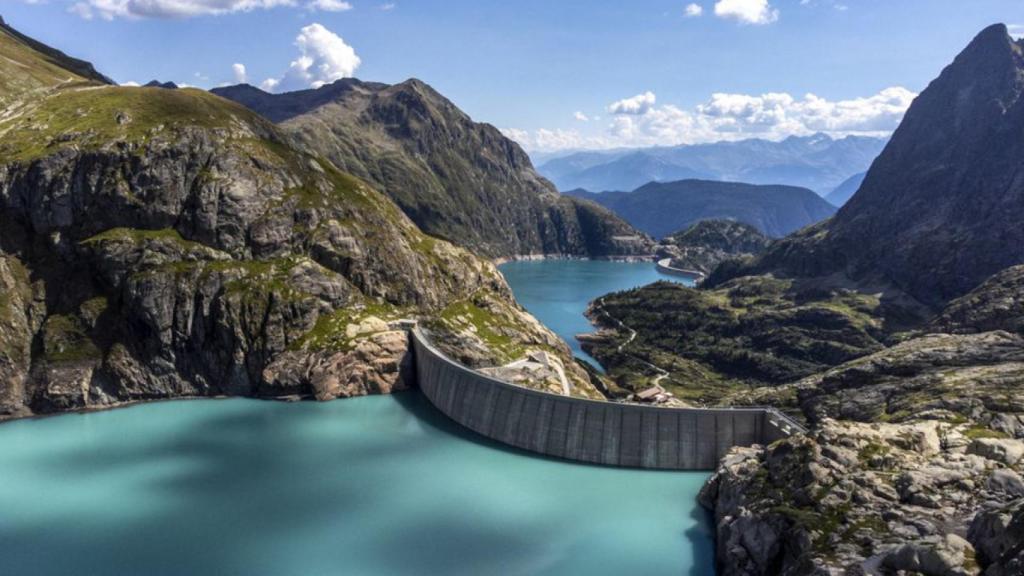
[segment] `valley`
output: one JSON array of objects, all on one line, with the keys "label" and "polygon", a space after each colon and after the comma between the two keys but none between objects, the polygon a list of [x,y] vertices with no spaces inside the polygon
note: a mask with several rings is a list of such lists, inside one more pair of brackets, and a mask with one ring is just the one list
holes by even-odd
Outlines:
[{"label": "valley", "polygon": [[[1015,25],[990,25],[977,33],[919,94],[901,87],[835,103],[813,94],[714,94],[710,102],[684,109],[658,100],[652,91],[570,114],[577,131],[499,128],[474,116],[528,115],[532,88],[473,84],[467,93],[466,74],[439,74],[445,93],[396,66],[372,83],[354,78],[362,61],[342,38],[317,22],[302,26],[287,73],[252,81],[245,65],[232,65],[232,81],[119,83],[90,65],[0,22],[0,573],[27,574],[721,574],[723,576],[1012,576],[1024,573],[1024,41]],[[144,4],[86,1],[59,9],[85,27],[244,17],[250,22],[293,9],[300,18],[404,19],[408,6],[314,2],[273,5],[156,1]],[[776,2],[715,2],[714,24],[756,33],[782,29]],[[387,34],[399,47],[427,55],[434,45]],[[14,12],[59,10],[47,3],[26,3]],[[685,6],[685,21],[696,26],[704,8]],[[505,89],[486,105],[474,96]],[[500,82],[526,82],[520,69]],[[647,146],[652,133],[672,144]]]}]

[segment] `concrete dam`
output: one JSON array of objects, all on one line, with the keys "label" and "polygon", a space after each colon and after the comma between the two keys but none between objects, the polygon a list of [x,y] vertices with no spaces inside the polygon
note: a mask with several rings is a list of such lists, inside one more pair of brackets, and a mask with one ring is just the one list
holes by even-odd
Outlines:
[{"label": "concrete dam", "polygon": [[418,385],[434,406],[454,421],[492,440],[538,454],[574,461],[614,466],[674,470],[714,470],[721,458],[731,447],[765,444],[804,431],[801,426],[773,408],[725,408],[721,409],[667,408],[573,398],[525,388],[486,375],[451,360],[433,346],[420,328],[411,331]]}]

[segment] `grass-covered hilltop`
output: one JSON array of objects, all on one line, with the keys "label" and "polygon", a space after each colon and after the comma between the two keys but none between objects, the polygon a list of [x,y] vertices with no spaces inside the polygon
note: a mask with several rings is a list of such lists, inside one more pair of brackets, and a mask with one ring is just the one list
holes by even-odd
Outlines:
[{"label": "grass-covered hilltop", "polygon": [[[423,233],[392,200],[365,181],[339,169],[330,159],[297,149],[277,127],[246,107],[203,91],[113,86],[91,68],[4,27],[0,31],[0,256],[0,418],[106,406],[146,399],[223,395],[329,398],[401,389],[410,383],[406,333],[395,328],[398,320],[413,317],[427,326],[442,346],[457,342],[461,359],[477,366],[499,366],[540,349],[563,361],[573,394],[600,396],[563,342],[520,309],[493,264],[464,249]],[[526,383],[561,392],[563,383],[549,374]]]},{"label": "grass-covered hilltop", "polygon": [[655,382],[693,405],[775,405],[806,421],[811,431],[764,447],[734,449],[702,492],[702,501],[715,511],[718,561],[724,575],[899,574],[1007,576],[1024,572],[1024,265],[1024,41],[1014,41],[1000,24],[984,30],[917,99],[856,194],[835,217],[773,242],[762,253],[723,261],[697,290],[665,282],[600,298],[591,305],[590,316],[603,329],[585,345],[627,392]]}]

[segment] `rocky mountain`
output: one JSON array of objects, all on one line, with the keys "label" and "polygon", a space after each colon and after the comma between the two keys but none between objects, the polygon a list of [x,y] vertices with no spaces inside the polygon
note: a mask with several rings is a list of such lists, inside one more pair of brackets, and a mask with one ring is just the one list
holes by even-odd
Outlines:
[{"label": "rocky mountain", "polygon": [[580,188],[596,191],[612,191],[631,190],[652,181],[663,182],[687,179],[695,179],[748,182],[754,184],[777,184],[809,188],[823,195],[835,188],[852,175],[866,170],[885,145],[885,139],[851,136],[836,140],[823,133],[805,137],[791,137],[779,142],[757,139],[684,146],[617,150],[605,152],[579,152],[548,160],[539,166],[539,171],[562,191]]},{"label": "rocky mountain", "polygon": [[535,171],[526,153],[491,125],[477,123],[425,83],[412,79],[392,86],[346,78],[318,89],[273,95],[247,85],[214,89],[214,93],[241,103],[276,122],[300,148],[325,157],[340,168],[374,185],[394,200],[410,218],[428,234],[448,240],[489,257],[507,257],[530,254],[558,254],[596,257],[651,253],[651,243],[622,220],[596,204],[563,196]]},{"label": "rocky mountain", "polygon": [[[280,129],[243,106],[200,90],[114,87],[64,68],[53,53],[4,33],[3,60],[17,63],[0,88],[5,104],[0,121],[0,419],[161,398],[227,395],[330,398],[389,391],[407,386],[410,366],[405,332],[395,327],[400,318],[418,318],[441,344],[459,341],[465,362],[488,366],[504,364],[532,350],[547,351],[562,359],[575,394],[599,397],[585,372],[573,363],[567,346],[518,307],[493,264],[447,242],[426,235],[384,194],[325,159],[296,149]],[[549,388],[549,381],[526,384]]]},{"label": "rocky mountain", "polygon": [[843,207],[849,200],[855,194],[862,184],[867,174],[866,172],[852,176],[826,195],[825,199],[836,207]]},{"label": "rocky mountain", "polygon": [[698,290],[662,283],[605,297],[593,303],[590,313],[601,329],[589,348],[621,386],[648,387],[653,379],[691,404],[773,405],[807,421],[810,431],[767,446],[732,450],[702,492],[702,501],[715,512],[719,567],[724,575],[882,574],[1003,575],[1021,572],[1020,503],[1024,497],[1024,281],[1020,215],[1024,214],[1024,154],[1024,42],[1012,40],[1002,25],[985,29],[921,95],[855,195],[834,218],[773,242],[760,257],[724,261]]},{"label": "rocky mountain", "polygon": [[631,192],[607,192],[597,194],[575,189],[566,194],[587,199],[605,206],[642,231],[660,239],[704,219],[728,219],[749,224],[770,237],[780,237],[829,217],[836,212],[834,207],[808,189],[785,186],[762,186],[739,183],[701,180],[685,180],[677,182],[659,183],[652,182]]},{"label": "rocky mountain", "polygon": [[727,275],[767,272],[792,276],[843,276],[853,283],[888,284],[935,308],[972,290],[990,276],[1010,266],[1024,263],[1024,231],[1019,220],[1024,211],[1024,100],[1024,42],[1011,39],[1004,25],[996,25],[981,32],[969,45],[914,102],[886,148],[873,165],[859,191],[831,221],[778,243],[753,265]]},{"label": "rocky mountain", "polygon": [[748,258],[761,253],[767,248],[771,240],[751,225],[729,220],[703,220],[682,231],[664,238],[658,248],[658,258],[671,258],[671,266],[682,269],[698,271],[706,275],[723,261],[735,258]]}]

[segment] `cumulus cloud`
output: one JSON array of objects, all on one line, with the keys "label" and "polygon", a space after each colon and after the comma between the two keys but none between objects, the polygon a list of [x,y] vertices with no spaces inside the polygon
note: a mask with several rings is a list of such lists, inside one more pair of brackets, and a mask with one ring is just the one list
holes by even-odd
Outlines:
[{"label": "cumulus cloud", "polygon": [[349,2],[338,0],[312,0],[307,4],[307,8],[311,10],[318,10],[332,12],[341,12],[351,10],[352,6]]},{"label": "cumulus cloud", "polygon": [[573,116],[575,120],[585,122],[589,121],[589,119],[587,115],[586,115],[581,111],[576,111]]},{"label": "cumulus cloud", "polygon": [[1008,30],[1011,36],[1018,39],[1024,37],[1024,24],[1012,24],[1008,26]]},{"label": "cumulus cloud", "polygon": [[355,71],[361,65],[361,60],[352,47],[345,43],[342,38],[319,23],[315,23],[302,28],[294,44],[299,48],[300,54],[298,58],[292,61],[287,72],[280,78],[269,78],[260,85],[263,89],[269,91],[287,91],[321,87],[325,84],[344,78],[353,76]]},{"label": "cumulus cloud", "polygon": [[296,6],[296,0],[82,0],[72,5],[68,10],[84,18],[90,19],[96,16],[109,20],[116,18],[184,18],[197,16],[218,15],[284,6]]},{"label": "cumulus cloud", "polygon": [[720,18],[733,19],[745,24],[761,25],[773,23],[779,19],[779,11],[770,5],[768,0],[717,0],[714,6],[714,14]]},{"label": "cumulus cloud", "polygon": [[649,90],[641,94],[614,102],[607,109],[613,114],[623,114],[640,115],[645,114],[655,105],[656,97],[654,93]]},{"label": "cumulus cloud", "polygon": [[[700,105],[687,110],[671,105],[655,106],[653,96],[641,99],[645,105],[617,107],[635,111],[615,114],[600,133],[586,135],[576,130],[509,131],[505,133],[531,151],[548,151],[564,149],[630,147],[691,144],[759,137],[772,140],[779,140],[789,136],[803,136],[821,132],[837,137],[852,135],[885,136],[895,129],[916,95],[905,88],[891,87],[870,96],[833,102],[810,93],[798,99],[787,93],[768,93],[760,95],[717,93]],[[614,103],[610,109],[623,102],[634,101],[636,97]]]},{"label": "cumulus cloud", "polygon": [[246,67],[244,64],[238,63],[233,63],[232,68],[233,75],[235,83],[241,84],[246,83],[248,79]]},{"label": "cumulus cloud", "polygon": [[692,18],[701,16],[703,13],[703,8],[699,4],[693,3],[689,3],[684,9],[684,16]]}]

